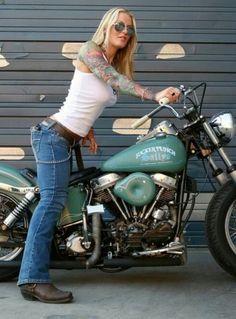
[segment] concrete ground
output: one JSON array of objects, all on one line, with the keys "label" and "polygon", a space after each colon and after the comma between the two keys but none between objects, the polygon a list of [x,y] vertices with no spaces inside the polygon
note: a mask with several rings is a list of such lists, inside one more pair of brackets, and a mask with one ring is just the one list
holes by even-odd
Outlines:
[{"label": "concrete ground", "polygon": [[55,284],[61,289],[72,290],[74,297],[73,303],[56,305],[30,301],[26,301],[22,298],[16,285],[16,281],[5,283],[0,283],[0,319],[99,319],[104,318],[123,319],[183,319],[187,318],[196,319],[236,319],[236,280],[221,269],[212,258],[207,249],[194,249],[189,250],[188,264],[180,267],[133,268],[121,273],[107,274],[97,270],[75,270],[71,271],[57,270],[52,270],[52,276]]}]

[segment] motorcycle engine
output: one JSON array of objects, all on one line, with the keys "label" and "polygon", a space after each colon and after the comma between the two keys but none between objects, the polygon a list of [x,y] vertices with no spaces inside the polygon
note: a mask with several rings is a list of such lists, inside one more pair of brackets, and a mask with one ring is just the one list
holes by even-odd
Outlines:
[{"label": "motorcycle engine", "polygon": [[156,193],[156,188],[155,184],[153,180],[149,175],[142,173],[133,173],[122,179],[118,181],[115,185],[113,190],[114,194],[128,203],[135,206],[141,206],[149,204],[153,199]]},{"label": "motorcycle engine", "polygon": [[114,218],[107,219],[107,225],[114,240],[108,244],[109,247],[113,246],[113,253],[120,254],[118,253],[126,254],[131,252],[149,249],[155,249],[167,243],[174,234],[174,228],[176,224],[176,211],[175,198],[177,179],[173,177],[160,173],[150,175],[139,172],[140,173],[132,173],[126,176],[119,175],[114,173],[106,174],[93,180],[93,186],[95,193],[95,200],[104,204]]},{"label": "motorcycle engine", "polygon": [[[173,236],[177,218],[176,217],[175,197],[176,189],[176,179],[161,173],[151,174],[145,174],[140,172],[126,175],[113,173],[109,173],[91,180],[91,186],[94,190],[93,199],[93,203],[103,204],[105,211],[102,216],[104,228],[103,229],[103,253],[109,255],[113,254],[118,255],[129,255],[134,252],[155,249],[166,244]],[[58,237],[57,244],[62,254],[66,254],[72,256],[86,256],[92,252],[95,244],[91,227],[85,239],[83,228],[83,222],[60,229],[61,233]]]},{"label": "motorcycle engine", "polygon": [[171,236],[174,234],[172,226],[168,221],[163,221],[157,224],[153,228],[144,224],[138,223],[131,223],[128,225],[125,223],[121,223],[117,225],[116,238],[116,243],[114,247],[118,246],[120,251],[124,254],[128,254],[133,252],[156,249],[159,247],[163,246],[170,241]]}]

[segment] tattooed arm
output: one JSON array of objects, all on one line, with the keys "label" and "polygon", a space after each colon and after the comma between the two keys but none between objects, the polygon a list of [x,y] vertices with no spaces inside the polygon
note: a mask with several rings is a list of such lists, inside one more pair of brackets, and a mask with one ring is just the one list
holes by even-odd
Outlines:
[{"label": "tattooed arm", "polygon": [[151,90],[140,85],[129,79],[125,76],[116,71],[114,67],[108,63],[105,59],[101,48],[93,41],[89,41],[84,44],[81,48],[78,56],[80,61],[84,63],[90,70],[92,72],[109,84],[111,87],[123,93],[135,96],[144,99],[156,101],[155,94]]}]

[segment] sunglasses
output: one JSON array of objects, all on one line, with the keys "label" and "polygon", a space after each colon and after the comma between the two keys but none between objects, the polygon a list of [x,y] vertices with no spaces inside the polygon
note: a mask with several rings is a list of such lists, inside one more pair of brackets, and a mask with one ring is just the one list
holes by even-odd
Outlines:
[{"label": "sunglasses", "polygon": [[114,27],[117,32],[121,32],[125,30],[126,27],[127,31],[128,36],[133,36],[135,34],[135,30],[133,26],[126,25],[122,22],[118,22],[114,24]]}]

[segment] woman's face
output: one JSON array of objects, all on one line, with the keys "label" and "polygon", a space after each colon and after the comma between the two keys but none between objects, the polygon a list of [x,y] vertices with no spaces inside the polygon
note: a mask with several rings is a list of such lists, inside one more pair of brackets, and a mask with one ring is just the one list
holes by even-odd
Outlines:
[{"label": "woman's face", "polygon": [[118,18],[116,22],[111,28],[110,32],[110,36],[108,40],[108,46],[111,46],[117,48],[115,49],[120,49],[125,48],[133,33],[134,36],[134,29],[132,21],[132,19],[128,14],[124,12],[120,12],[118,16]]}]

